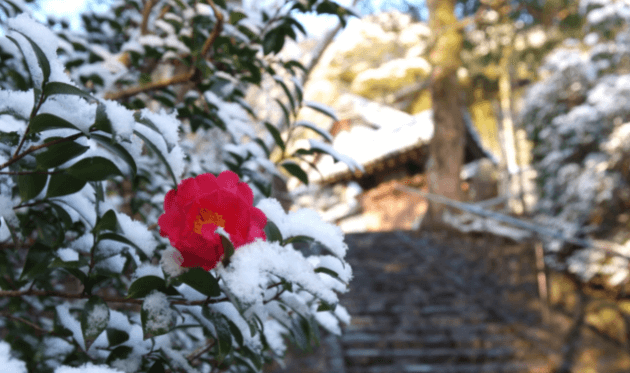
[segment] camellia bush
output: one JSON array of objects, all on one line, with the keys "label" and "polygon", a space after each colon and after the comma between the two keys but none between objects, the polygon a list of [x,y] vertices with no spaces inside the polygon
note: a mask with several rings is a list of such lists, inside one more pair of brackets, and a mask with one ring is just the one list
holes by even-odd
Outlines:
[{"label": "camellia bush", "polygon": [[[158,0],[116,2],[108,12],[82,14],[84,32],[71,31],[65,21],[50,20],[46,26],[34,21],[22,1],[0,1],[0,128],[0,371],[17,372],[259,372],[266,363],[283,360],[287,341],[307,350],[319,341],[320,327],[337,335],[350,317],[338,301],[338,293],[346,292],[353,273],[344,258],[347,249],[341,229],[322,221],[313,210],[286,211],[273,197],[272,178],[282,170],[308,184],[303,158],[324,149],[300,149],[289,155],[282,129],[292,129],[300,107],[307,105],[334,117],[325,107],[303,101],[301,83],[307,70],[297,60],[283,60],[280,53],[287,37],[295,39],[304,27],[293,17],[297,11],[336,15],[343,23],[351,12],[330,1],[289,1],[271,10],[246,11],[226,1]],[[286,96],[277,100],[281,121],[272,124],[244,100],[249,89],[265,79],[273,79]],[[299,124],[328,138],[326,132],[302,120]],[[282,149],[282,157],[272,162],[270,157],[275,147]]]},{"label": "camellia bush", "polygon": [[590,248],[572,248],[555,241],[548,245],[549,263],[577,274],[585,282],[597,276],[604,278],[609,286],[619,288],[627,286],[630,275],[630,240],[627,210],[630,205],[630,182],[628,141],[630,137],[630,64],[630,6],[627,2],[611,0],[581,0],[579,4],[579,13],[583,20],[583,39],[569,39],[547,56],[540,72],[544,79],[531,87],[525,96],[520,121],[534,143],[533,164],[537,171],[540,190],[538,216],[543,223],[563,231],[567,236],[592,237],[611,241],[617,246],[609,248],[617,255],[610,255],[606,251]]}]

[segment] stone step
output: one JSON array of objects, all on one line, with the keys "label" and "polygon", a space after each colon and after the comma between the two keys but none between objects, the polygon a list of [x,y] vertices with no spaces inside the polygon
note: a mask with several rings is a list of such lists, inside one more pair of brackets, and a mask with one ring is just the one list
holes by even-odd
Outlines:
[{"label": "stone step", "polygon": [[475,364],[405,364],[383,365],[376,365],[369,367],[350,367],[346,369],[346,373],[500,373],[511,373],[550,372],[549,363],[541,360],[542,361],[520,362],[486,362]]},{"label": "stone step", "polygon": [[459,347],[486,347],[507,346],[514,341],[514,337],[506,335],[496,335],[498,334],[484,335],[481,333],[460,334],[456,336],[444,333],[428,335],[399,334],[389,335],[384,335],[356,332],[343,334],[340,341],[344,348],[367,348],[376,346],[381,347],[406,348],[438,348],[442,347],[446,348]]},{"label": "stone step", "polygon": [[476,324],[454,325],[437,325],[428,323],[412,325],[401,325],[392,318],[385,320],[381,317],[362,317],[358,315],[353,315],[352,323],[344,328],[344,333],[359,332],[372,333],[385,335],[394,334],[398,329],[405,328],[399,332],[410,334],[428,335],[446,333],[453,335],[464,335],[472,333],[485,332],[488,334],[501,334],[507,328],[499,323],[489,322]]},{"label": "stone step", "polygon": [[367,366],[381,364],[392,364],[404,359],[411,363],[413,362],[425,364],[448,363],[476,363],[488,361],[505,360],[512,358],[515,354],[513,349],[508,347],[496,347],[491,349],[475,348],[430,348],[396,349],[358,348],[350,348],[345,350],[344,355],[347,366],[358,365]]}]

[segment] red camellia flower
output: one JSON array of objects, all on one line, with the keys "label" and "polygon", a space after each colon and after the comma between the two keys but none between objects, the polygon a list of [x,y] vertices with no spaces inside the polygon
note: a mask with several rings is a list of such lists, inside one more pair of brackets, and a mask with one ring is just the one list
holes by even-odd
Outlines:
[{"label": "red camellia flower", "polygon": [[168,191],[164,203],[164,213],[158,220],[161,236],[168,237],[171,245],[181,253],[183,258],[182,267],[201,267],[206,270],[214,268],[224,253],[220,235],[215,232],[219,225],[228,233],[235,248],[252,242],[257,238],[267,239],[263,230],[268,220],[262,211],[253,206],[253,192],[247,184],[239,181],[238,175],[231,171],[224,171],[217,177],[209,173],[182,180],[177,189]]}]

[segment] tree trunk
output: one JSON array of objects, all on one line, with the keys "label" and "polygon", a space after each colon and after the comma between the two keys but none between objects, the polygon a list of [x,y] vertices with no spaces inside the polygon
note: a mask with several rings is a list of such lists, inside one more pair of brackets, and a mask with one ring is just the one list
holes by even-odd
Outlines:
[{"label": "tree trunk", "polygon": [[[448,198],[461,201],[460,173],[464,158],[465,136],[459,85],[457,78],[457,70],[460,65],[460,53],[462,45],[462,39],[454,12],[455,0],[431,0],[427,2],[431,16],[431,28],[436,37],[436,41],[430,55],[430,61],[434,67],[432,75],[431,89],[434,123],[434,134],[429,147],[430,155],[427,169],[429,192],[442,195]],[[435,229],[444,227],[442,216],[447,207],[430,201],[428,210],[422,222],[420,229]]]}]

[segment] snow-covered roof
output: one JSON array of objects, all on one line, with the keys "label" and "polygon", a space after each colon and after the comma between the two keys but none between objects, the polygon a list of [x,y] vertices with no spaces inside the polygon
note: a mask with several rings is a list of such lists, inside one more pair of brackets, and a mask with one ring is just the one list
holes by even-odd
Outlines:
[{"label": "snow-covered roof", "polygon": [[[345,95],[347,113],[339,113],[341,117],[350,117],[354,126],[348,131],[344,131],[338,134],[333,141],[333,146],[336,151],[355,160],[359,165],[366,166],[384,161],[395,155],[402,154],[427,145],[433,136],[434,130],[432,109],[413,115],[409,114],[386,105],[377,103],[355,95]],[[338,179],[344,175],[348,176],[356,172],[343,162],[335,162],[332,157],[322,157],[317,166],[321,175],[315,171],[308,177],[317,182],[327,182]],[[466,128],[469,136],[485,155],[494,160],[493,155],[482,147],[477,133],[468,116],[465,115]]]}]

